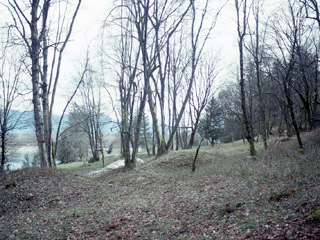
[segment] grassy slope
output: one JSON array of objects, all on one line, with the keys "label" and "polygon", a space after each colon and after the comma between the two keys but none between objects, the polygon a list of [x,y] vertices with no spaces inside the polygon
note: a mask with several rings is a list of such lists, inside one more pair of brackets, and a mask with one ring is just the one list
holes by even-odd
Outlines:
[{"label": "grassy slope", "polygon": [[[0,239],[228,239],[232,238],[239,239],[249,238],[254,239],[316,239],[320,234],[319,218],[310,215],[320,207],[320,132],[304,135],[307,150],[304,155],[296,151],[298,147],[295,140],[278,144],[267,151],[260,150],[257,158],[247,159],[248,147],[240,142],[201,148],[195,173],[191,173],[191,165],[196,149],[174,152],[157,159],[146,159],[147,163],[131,171],[120,169],[110,171],[97,177],[88,177],[86,173],[99,167],[101,163],[81,165],[77,164],[63,166],[63,169],[28,169],[12,172],[0,181]],[[111,156],[106,162],[114,161],[117,156]]]}]

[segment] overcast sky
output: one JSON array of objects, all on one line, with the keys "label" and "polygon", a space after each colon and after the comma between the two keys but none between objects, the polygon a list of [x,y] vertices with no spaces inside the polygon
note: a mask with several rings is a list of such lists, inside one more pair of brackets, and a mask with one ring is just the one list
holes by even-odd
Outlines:
[{"label": "overcast sky", "polygon": [[[64,105],[66,100],[63,98],[69,95],[72,88],[65,83],[71,82],[70,79],[77,76],[77,71],[79,68],[79,63],[83,60],[87,50],[87,47],[93,45],[101,29],[102,24],[109,12],[114,7],[113,0],[83,0],[81,8],[78,14],[71,40],[68,44],[64,57],[61,78],[59,84],[62,90],[61,93],[62,97],[58,97],[56,100],[56,107],[55,112],[59,114],[62,110],[61,105]],[[211,52],[212,56],[219,55],[221,60],[220,66],[223,66],[219,81],[221,83],[228,79],[233,78],[231,73],[235,72],[238,62],[237,38],[236,31],[234,0],[229,0],[229,3],[221,13],[216,27],[212,33],[212,38],[207,46],[207,51]],[[279,0],[266,0],[266,16],[277,8],[280,3],[284,3],[287,1]],[[5,9],[0,6],[0,15],[1,13],[0,24],[2,24],[7,19],[6,15],[7,13]],[[221,4],[222,0],[209,0],[220,4]],[[0,0],[1,3],[5,3],[7,0]]]},{"label": "overcast sky", "polygon": [[[113,0],[104,1],[100,0],[83,0],[83,4],[79,13],[72,37],[73,41],[69,43],[68,49],[68,53],[72,55],[75,59],[79,59],[79,54],[82,55],[86,53],[87,46],[91,45],[94,40],[97,36],[101,27],[103,21],[114,6]],[[212,34],[212,40],[208,43],[207,48],[212,50],[212,54],[215,55],[220,53],[223,66],[237,64],[236,60],[238,55],[237,48],[236,18],[234,6],[234,0],[230,0],[221,13],[216,27]],[[279,4],[287,2],[283,0],[265,0],[265,15],[269,15],[273,11],[278,8]],[[223,0],[209,0],[221,4]]]}]

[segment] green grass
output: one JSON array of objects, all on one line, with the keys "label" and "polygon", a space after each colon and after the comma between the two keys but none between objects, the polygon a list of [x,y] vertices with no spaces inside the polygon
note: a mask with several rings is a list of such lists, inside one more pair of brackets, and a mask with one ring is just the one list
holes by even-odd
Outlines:
[{"label": "green grass", "polygon": [[[92,171],[97,170],[103,167],[102,161],[101,159],[98,161],[93,163],[83,162],[74,162],[66,164],[61,164],[57,166],[58,169],[62,169],[72,171]],[[120,159],[122,158],[118,155],[120,154],[110,154],[105,156],[105,166],[106,166],[111,163]]]},{"label": "green grass", "polygon": [[[84,162],[75,162],[64,164],[60,164],[56,167],[59,169],[78,172],[85,172],[97,170],[102,168],[103,166],[102,160],[100,157],[100,160],[96,162],[92,163]],[[105,167],[115,161],[122,159],[122,157],[118,154],[107,154],[109,155],[105,155]],[[153,158],[148,156],[146,152],[140,152],[142,153],[138,153],[137,157],[145,159],[145,161],[149,161]]]}]

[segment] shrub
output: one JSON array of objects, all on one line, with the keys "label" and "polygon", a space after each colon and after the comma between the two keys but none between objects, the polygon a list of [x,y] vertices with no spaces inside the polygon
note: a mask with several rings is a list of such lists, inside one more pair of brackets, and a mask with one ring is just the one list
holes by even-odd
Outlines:
[{"label": "shrub", "polygon": [[91,157],[88,162],[89,163],[93,163],[99,161],[93,157]]},{"label": "shrub", "polygon": [[107,154],[111,154],[113,150],[113,143],[111,143],[108,148],[107,153]]}]

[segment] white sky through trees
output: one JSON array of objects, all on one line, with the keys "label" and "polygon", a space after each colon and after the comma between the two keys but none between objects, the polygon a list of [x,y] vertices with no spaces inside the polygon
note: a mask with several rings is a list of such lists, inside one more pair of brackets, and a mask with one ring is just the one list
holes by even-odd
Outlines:
[{"label": "white sky through trees", "polygon": [[[93,52],[97,51],[99,39],[99,35],[104,21],[115,4],[113,0],[83,0],[83,2],[76,20],[72,35],[63,57],[62,67],[61,69],[62,73],[59,82],[60,91],[57,96],[54,111],[57,115],[61,113],[68,98],[71,94],[76,84],[78,74],[81,70],[81,65],[85,60],[86,53],[88,48]],[[238,64],[238,54],[236,28],[236,15],[234,5],[234,0],[229,0],[227,4],[220,14],[217,24],[212,33],[211,39],[207,42],[206,51],[213,57],[217,56],[220,60],[219,65],[221,69],[217,80],[220,84],[227,80],[233,80]],[[287,4],[287,0],[264,0],[264,17],[270,16],[280,5]],[[11,20],[6,8],[0,4],[0,24],[2,28],[5,23]],[[210,0],[211,8],[216,5],[221,6],[222,0]],[[108,34],[108,27],[103,30]],[[8,2],[5,0],[0,0],[4,4]],[[105,93],[106,98],[108,98],[107,94]]]}]

